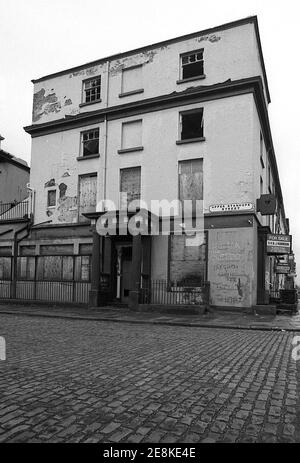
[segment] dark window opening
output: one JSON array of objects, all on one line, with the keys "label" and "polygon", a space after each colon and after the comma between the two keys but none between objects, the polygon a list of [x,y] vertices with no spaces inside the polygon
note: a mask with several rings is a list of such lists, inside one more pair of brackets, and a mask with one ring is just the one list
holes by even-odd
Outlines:
[{"label": "dark window opening", "polygon": [[87,156],[100,153],[99,152],[99,129],[95,129],[87,132],[82,133],[82,139],[83,147],[82,154],[83,156]]},{"label": "dark window opening", "polygon": [[196,138],[203,138],[203,109],[200,110],[181,114],[181,140],[184,140]]},{"label": "dark window opening", "polygon": [[48,193],[47,202],[47,206],[50,207],[55,207],[56,205],[56,190],[49,190]]},{"label": "dark window opening", "polygon": [[101,77],[97,77],[99,78],[89,80],[85,82],[84,83],[84,87],[85,97],[84,101],[87,103],[95,101],[100,100],[101,92]]},{"label": "dark window opening", "polygon": [[182,57],[182,78],[185,79],[204,75],[204,68],[203,51],[199,51],[201,52],[193,53],[189,54]]}]

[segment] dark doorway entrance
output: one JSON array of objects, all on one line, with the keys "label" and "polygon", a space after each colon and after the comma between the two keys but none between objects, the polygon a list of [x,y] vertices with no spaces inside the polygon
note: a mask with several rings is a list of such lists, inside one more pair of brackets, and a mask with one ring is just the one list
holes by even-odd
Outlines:
[{"label": "dark doorway entrance", "polygon": [[120,302],[125,303],[129,303],[129,297],[130,291],[134,289],[133,287],[132,270],[132,244],[126,243],[116,243],[117,257],[117,272],[116,279],[117,277],[116,286],[116,297]]}]

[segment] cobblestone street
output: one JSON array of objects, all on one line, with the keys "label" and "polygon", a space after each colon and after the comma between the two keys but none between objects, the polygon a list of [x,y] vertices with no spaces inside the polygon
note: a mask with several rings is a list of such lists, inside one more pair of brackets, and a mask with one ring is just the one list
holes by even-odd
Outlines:
[{"label": "cobblestone street", "polygon": [[145,442],[149,443],[244,442],[300,442],[300,421],[297,415],[299,388],[299,368],[291,356],[293,333],[177,326],[145,325],[87,320],[44,318],[0,314],[0,335],[6,338],[7,361],[0,361],[0,442]]}]

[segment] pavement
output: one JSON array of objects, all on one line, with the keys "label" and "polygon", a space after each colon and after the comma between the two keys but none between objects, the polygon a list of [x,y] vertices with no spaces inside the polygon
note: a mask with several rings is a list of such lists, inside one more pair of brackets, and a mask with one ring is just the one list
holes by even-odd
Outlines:
[{"label": "pavement", "polygon": [[202,315],[194,314],[175,313],[171,314],[155,312],[133,312],[126,308],[107,307],[95,308],[63,306],[29,305],[0,303],[0,314],[15,314],[38,317],[50,317],[68,319],[81,319],[128,323],[133,324],[152,324],[190,326],[201,327],[224,328],[231,328],[273,331],[300,331],[300,317],[299,310],[295,315],[284,313],[275,316],[271,315],[248,314],[244,312],[238,312],[233,309],[224,311],[220,310],[214,310],[207,314]]},{"label": "pavement", "polygon": [[281,331],[225,328],[215,329],[199,326],[168,325],[144,323],[117,323],[97,318],[99,323],[92,318],[59,317],[39,316],[39,308],[29,309],[33,315],[15,313],[5,314],[3,306],[0,315],[0,335],[6,339],[6,361],[0,361],[0,442],[71,442],[131,443],[262,442],[300,442],[299,394],[300,390],[299,364],[292,356],[294,333]]}]

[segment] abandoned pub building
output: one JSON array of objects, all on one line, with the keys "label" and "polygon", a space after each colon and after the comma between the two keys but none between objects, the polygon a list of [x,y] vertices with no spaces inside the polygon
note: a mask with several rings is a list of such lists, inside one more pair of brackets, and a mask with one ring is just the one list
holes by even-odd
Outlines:
[{"label": "abandoned pub building", "polygon": [[[131,294],[143,287],[150,288],[147,302],[162,302],[151,295],[151,282],[167,282],[159,287],[162,293],[171,293],[188,279],[195,288],[210,282],[210,301],[213,306],[246,308],[268,303],[271,290],[285,287],[287,276],[275,273],[276,257],[266,254],[265,233],[289,234],[289,225],[285,213],[268,115],[270,98],[259,33],[257,18],[253,16],[220,26],[112,56],[33,80],[34,88],[32,125],[24,128],[32,138],[30,192],[32,208],[28,221],[28,232],[14,245],[2,235],[0,245],[18,254],[16,291],[28,299],[39,290],[30,286],[32,279],[56,283],[56,290],[44,286],[39,298],[46,298],[49,291],[62,301],[89,302],[92,306],[116,302],[129,303]],[[127,193],[127,200],[143,201],[141,220],[165,219],[149,208],[151,201],[203,200],[204,226],[193,235],[172,233],[151,235],[119,233],[122,193]],[[105,212],[101,206],[103,199],[116,206],[115,221],[117,234],[101,237],[95,225]],[[273,214],[261,215],[256,201],[264,194],[272,195],[277,203]],[[176,220],[176,212],[168,218]]]}]

